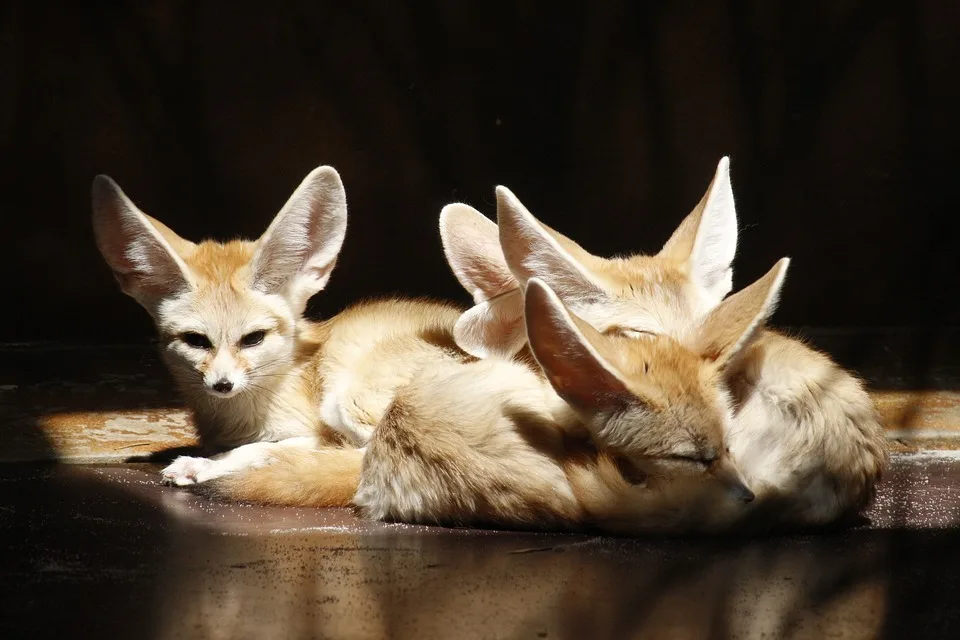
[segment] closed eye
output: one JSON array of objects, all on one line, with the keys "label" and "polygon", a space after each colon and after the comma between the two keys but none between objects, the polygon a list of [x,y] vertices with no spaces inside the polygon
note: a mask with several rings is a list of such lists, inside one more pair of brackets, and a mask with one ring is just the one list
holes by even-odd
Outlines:
[{"label": "closed eye", "polygon": [[618,331],[622,336],[633,339],[637,339],[647,337],[651,337],[656,335],[653,331],[643,330],[628,328],[620,328]]},{"label": "closed eye", "polygon": [[186,344],[191,347],[198,349],[208,350],[212,349],[212,343],[206,335],[196,332],[186,332],[180,335],[180,339]]},{"label": "closed eye", "polygon": [[244,348],[254,347],[262,343],[266,334],[266,330],[260,330],[251,332],[243,336],[240,341],[240,346]]},{"label": "closed eye", "polygon": [[670,459],[679,462],[683,462],[697,464],[703,466],[709,465],[712,461],[705,460],[705,459],[696,457],[680,455],[672,455],[666,457]]}]

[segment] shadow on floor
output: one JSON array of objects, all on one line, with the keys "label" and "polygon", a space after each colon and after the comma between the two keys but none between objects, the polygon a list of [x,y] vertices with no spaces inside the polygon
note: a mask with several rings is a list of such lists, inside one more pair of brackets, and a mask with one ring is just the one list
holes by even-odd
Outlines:
[{"label": "shadow on floor", "polygon": [[2,637],[263,638],[271,637],[428,638],[474,637],[543,638],[744,637],[879,637],[929,638],[956,637],[960,622],[954,596],[960,584],[960,531],[954,528],[960,500],[949,497],[950,483],[960,475],[958,462],[900,462],[871,515],[873,526],[830,535],[714,540],[599,537],[444,529],[358,521],[348,510],[307,510],[216,504],[156,483],[156,468],[139,465],[104,467],[0,465],[0,528],[9,544],[0,583]]},{"label": "shadow on floor", "polygon": [[58,344],[0,345],[0,441],[3,445],[0,461],[35,461],[59,459],[82,460],[115,460],[152,458],[147,454],[159,449],[172,449],[165,457],[190,449],[195,439],[189,416],[184,410],[155,346],[150,344],[131,346],[83,346]]}]

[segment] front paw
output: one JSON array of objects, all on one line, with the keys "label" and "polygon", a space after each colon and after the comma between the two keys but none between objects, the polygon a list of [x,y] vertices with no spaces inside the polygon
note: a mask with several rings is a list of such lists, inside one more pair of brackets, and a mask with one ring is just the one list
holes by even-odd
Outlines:
[{"label": "front paw", "polygon": [[162,483],[167,485],[186,486],[202,482],[211,476],[215,463],[212,459],[205,458],[180,456],[171,464],[162,470]]}]

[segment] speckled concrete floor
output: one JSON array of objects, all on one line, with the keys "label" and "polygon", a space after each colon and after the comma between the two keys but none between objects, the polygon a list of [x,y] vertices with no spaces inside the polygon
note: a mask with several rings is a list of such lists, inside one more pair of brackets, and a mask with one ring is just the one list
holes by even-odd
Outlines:
[{"label": "speckled concrete floor", "polygon": [[415,527],[358,521],[347,509],[318,511],[215,504],[157,484],[156,467],[143,465],[108,466],[0,465],[0,534],[4,538],[0,598],[0,638],[80,637],[191,638],[693,638],[960,637],[960,529],[960,460],[953,453],[898,456],[871,515],[872,525],[836,534],[747,540],[624,539]]}]

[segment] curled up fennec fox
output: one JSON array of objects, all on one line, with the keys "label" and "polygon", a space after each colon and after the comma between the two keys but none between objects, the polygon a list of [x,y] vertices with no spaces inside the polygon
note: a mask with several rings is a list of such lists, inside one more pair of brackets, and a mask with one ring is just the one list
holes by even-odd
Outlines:
[{"label": "curled up fennec fox", "polygon": [[[152,313],[161,336],[166,359],[196,417],[202,440],[211,448],[245,445],[211,458],[180,458],[164,471],[166,480],[235,499],[315,506],[357,504],[368,516],[418,521],[523,526],[598,526],[616,532],[706,530],[736,527],[757,513],[771,523],[800,524],[829,522],[868,500],[886,454],[869,399],[857,382],[815,351],[759,328],[772,309],[787,263],[717,307],[731,287],[736,222],[725,158],[708,193],[657,256],[607,260],[590,255],[573,242],[540,224],[504,189],[498,190],[498,227],[462,204],[446,208],[441,221],[444,245],[455,273],[473,294],[476,306],[465,313],[445,304],[399,300],[360,304],[325,322],[313,324],[299,319],[307,298],[324,286],[342,242],[346,216],[342,185],[332,168],[311,173],[257,243],[188,243],[137,210],[109,179],[98,178],[93,192],[98,245],[123,287]],[[752,487],[760,499],[744,507]],[[221,374],[236,388],[223,390]],[[774,386],[781,396],[763,397]],[[771,372],[781,376],[764,387]]]},{"label": "curled up fennec fox", "polygon": [[[441,231],[449,264],[476,304],[458,319],[454,334],[461,348],[480,357],[515,354],[525,343],[522,283],[535,276],[551,287],[567,308],[601,333],[644,340],[660,334],[696,346],[703,338],[701,332],[712,324],[703,316],[732,289],[731,263],[736,249],[736,219],[727,158],[723,158],[707,194],[656,257],[607,260],[590,255],[576,243],[536,220],[506,188],[497,189],[497,225],[464,204],[448,205],[441,216]],[[734,363],[725,368],[722,385],[731,393],[734,411],[726,439],[732,455],[745,480],[761,499],[743,511],[758,525],[825,525],[856,511],[869,501],[887,460],[886,442],[873,403],[860,381],[820,353],[775,331],[757,328]]]}]

